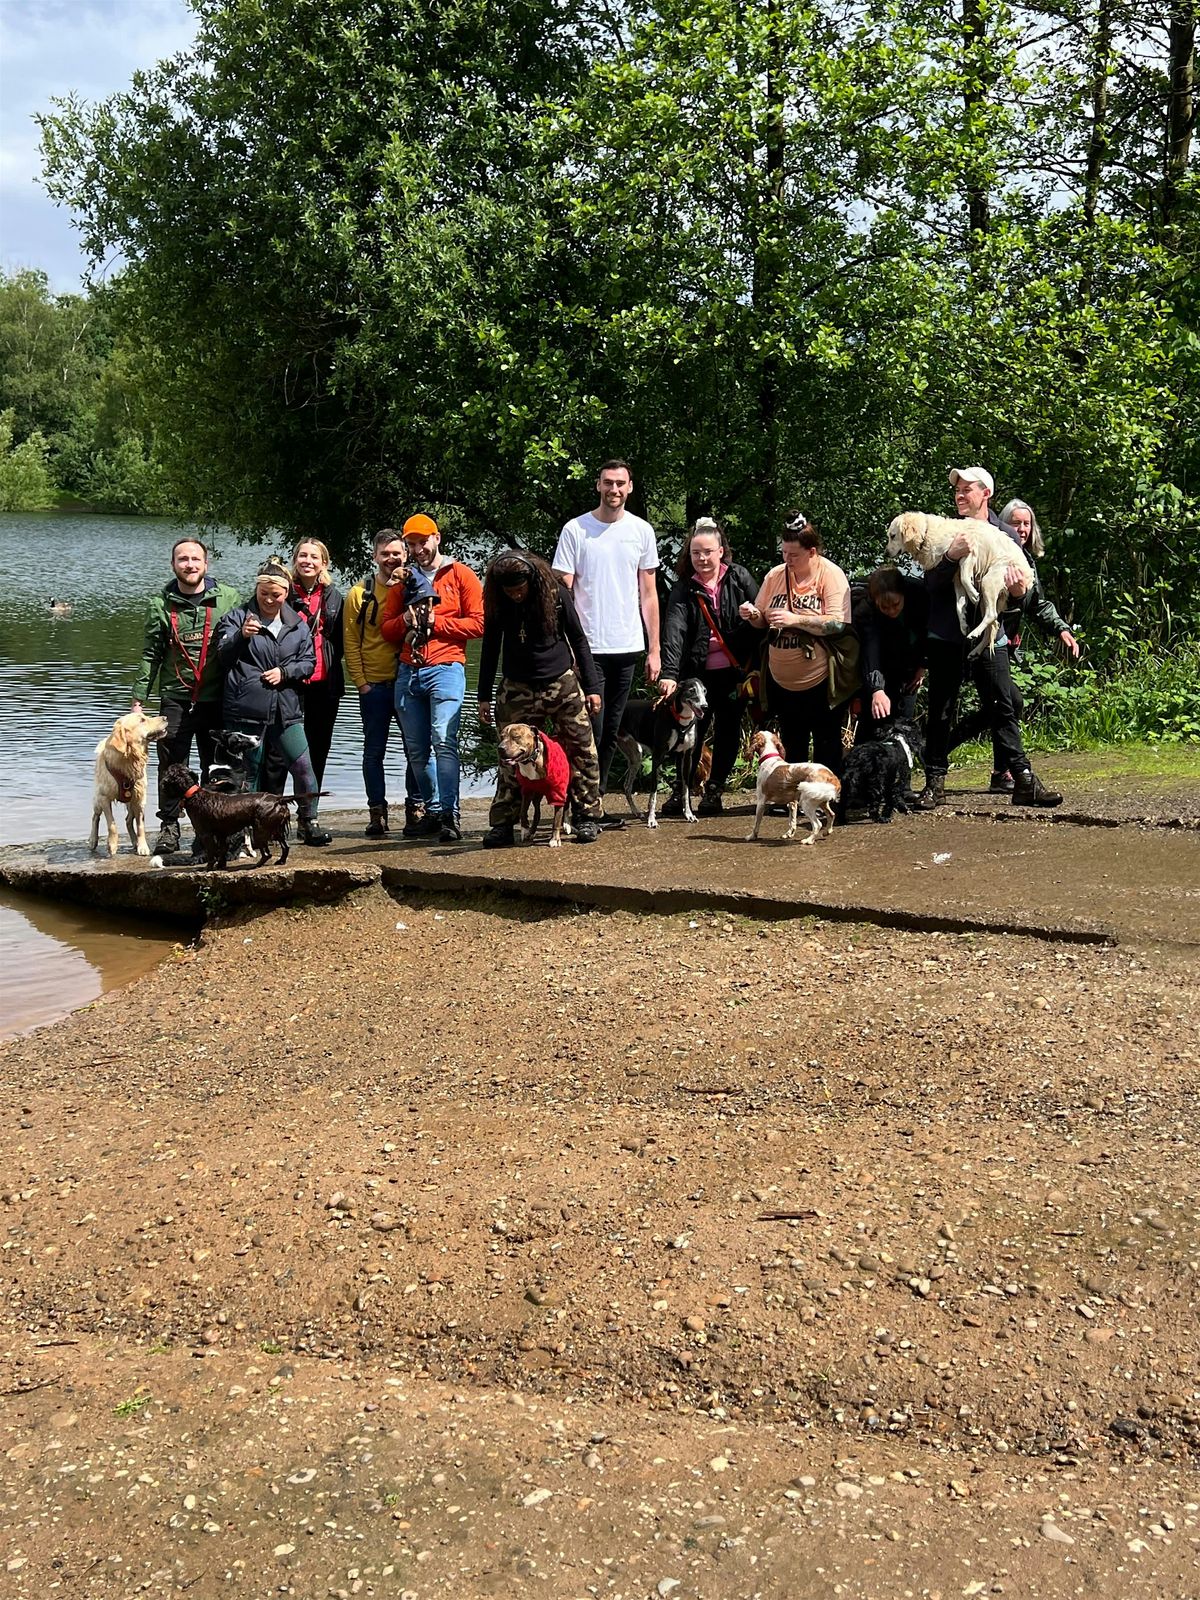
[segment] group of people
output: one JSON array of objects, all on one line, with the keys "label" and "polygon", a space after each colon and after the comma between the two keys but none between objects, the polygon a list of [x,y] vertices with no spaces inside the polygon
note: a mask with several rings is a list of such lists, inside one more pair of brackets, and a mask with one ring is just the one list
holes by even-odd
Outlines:
[{"label": "group of people", "polygon": [[[1016,568],[1010,569],[1010,609],[995,653],[969,661],[954,605],[953,568],[968,546],[955,540],[940,567],[918,579],[886,566],[873,571],[856,605],[846,573],[825,555],[819,531],[798,511],[783,521],[780,559],[759,584],[735,558],[720,523],[702,516],[690,530],[660,616],[657,543],[652,526],[626,508],[634,483],[627,461],[610,459],[598,470],[596,506],[564,525],[551,563],[524,548],[501,551],[480,576],[442,551],[438,524],[424,513],[374,535],[372,570],[343,596],[331,579],[329,549],[315,538],[297,543],[289,566],[272,557],[260,567],[250,598],[209,576],[207,547],[194,537],[180,538],[172,550],[173,578],[147,608],[142,664],[132,697],[138,710],[157,682],[168,730],[159,745],[159,769],[188,760],[194,740],[204,779],[221,729],[262,735],[249,780],[279,790],[289,772],[296,787],[300,841],[318,847],[331,841],[318,819],[320,789],[341,699],[358,693],[369,838],[390,833],[385,755],[395,725],[406,755],[403,837],[461,840],[459,728],[466,687],[466,645],[481,639],[477,703],[482,724],[549,723],[569,759],[572,838],[585,845],[624,819],[605,817],[603,802],[621,721],[639,667],[664,700],[688,677],[705,682],[711,764],[698,808],[701,815],[720,815],[747,708],[774,719],[789,760],[813,760],[840,771],[847,711],[856,696],[862,707],[860,738],[913,713],[917,688],[928,675],[925,808],[943,803],[950,752],[958,742],[990,731],[994,749],[992,783],[1019,804],[1057,805],[1062,799],[1033,775],[1019,732],[1021,701],[1008,667],[1024,616],[1032,615],[1077,656],[1077,641],[1035,581],[1027,592]],[[1043,547],[1036,517],[1023,500],[991,512],[992,478],[984,468],[968,466],[949,473],[960,517],[986,519],[1006,529],[1031,563]],[[498,849],[514,843],[521,799],[515,775],[501,766],[483,845]],[[160,790],[157,854],[179,850],[179,813]],[[978,715],[955,724],[958,693],[970,674],[979,693]],[[683,814],[683,796],[676,790],[658,814]]]}]

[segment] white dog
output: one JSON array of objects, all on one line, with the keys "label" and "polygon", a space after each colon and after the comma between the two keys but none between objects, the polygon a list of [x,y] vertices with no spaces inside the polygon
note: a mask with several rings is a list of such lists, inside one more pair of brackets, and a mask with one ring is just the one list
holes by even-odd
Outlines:
[{"label": "white dog", "polygon": [[841,785],[836,775],[823,765],[812,763],[787,763],[775,735],[761,730],[751,740],[751,749],[758,759],[755,821],[747,842],[757,839],[762,819],[769,804],[788,804],[791,824],[784,834],[785,839],[793,838],[797,830],[797,810],[801,808],[812,830],[802,843],[812,845],[825,827],[831,831],[835,820],[834,805],[840,796]]},{"label": "white dog", "polygon": [[[915,512],[902,512],[889,525],[887,551],[891,557],[906,552],[927,572],[939,564],[952,540],[960,536],[967,538],[970,548],[955,568],[954,583],[960,628],[969,640],[978,640],[970,655],[977,656],[985,647],[994,654],[996,637],[1000,630],[999,615],[1007,600],[1006,569],[1011,565],[1024,575],[1027,587],[1033,583],[1033,572],[1018,543],[998,528],[974,518],[954,519]],[[969,631],[968,604],[983,603],[983,617],[977,626]]]},{"label": "white dog", "polygon": [[113,805],[119,801],[127,807],[127,830],[138,855],[150,856],[144,822],[150,744],[163,736],[167,730],[166,718],[136,711],[116,720],[111,734],[96,746],[93,810],[89,844],[92,851],[97,849],[100,817],[103,812],[107,826],[107,852],[110,857],[117,853],[118,831],[113,814]]}]

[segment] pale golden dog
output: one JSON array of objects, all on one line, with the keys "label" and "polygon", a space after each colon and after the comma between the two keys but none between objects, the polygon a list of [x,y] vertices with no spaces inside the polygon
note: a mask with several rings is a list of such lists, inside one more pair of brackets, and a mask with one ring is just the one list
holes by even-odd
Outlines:
[{"label": "pale golden dog", "polygon": [[150,854],[144,822],[150,744],[163,736],[167,729],[166,718],[135,711],[117,719],[110,735],[96,746],[93,810],[89,844],[92,851],[97,850],[100,815],[104,815],[107,826],[107,852],[110,857],[116,854],[119,836],[113,813],[113,804],[119,801],[126,806],[128,831],[136,852],[144,857]]},{"label": "pale golden dog", "polygon": [[[966,537],[971,548],[957,564],[953,578],[960,629],[969,640],[978,640],[970,656],[979,655],[985,647],[993,654],[1000,627],[998,614],[1007,603],[1006,570],[1013,566],[1024,576],[1027,587],[1033,583],[1033,571],[1016,541],[989,523],[971,518],[956,519],[904,511],[889,524],[887,551],[893,557],[904,551],[927,572],[937,566],[951,542],[960,535]],[[983,611],[979,624],[971,630],[967,604],[982,603]]]},{"label": "pale golden dog", "polygon": [[835,819],[834,806],[840,795],[841,785],[835,774],[823,765],[814,763],[787,763],[776,736],[761,730],[751,740],[751,750],[758,762],[755,821],[746,842],[757,840],[761,821],[769,804],[788,804],[791,824],[783,837],[793,839],[797,829],[797,810],[802,809],[812,831],[802,844],[812,845],[824,829],[832,831]]}]

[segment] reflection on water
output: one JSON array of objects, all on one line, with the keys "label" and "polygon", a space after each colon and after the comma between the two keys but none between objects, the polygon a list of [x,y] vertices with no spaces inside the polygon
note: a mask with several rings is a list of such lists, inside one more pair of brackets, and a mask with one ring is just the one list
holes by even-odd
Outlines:
[{"label": "reflection on water", "polygon": [[103,992],[127,984],[147,971],[174,948],[179,935],[142,918],[125,917],[6,891],[0,893],[0,1036],[12,1036],[41,1027],[96,999]]},{"label": "reflection on water", "polygon": [[[170,549],[182,530],[169,520],[52,513],[0,513],[0,746],[7,754],[0,766],[0,843],[85,838],[90,824],[94,747],[130,705],[130,691],[140,658],[145,600],[171,578]],[[325,811],[365,806],[361,773],[361,726],[352,690],[339,715],[326,776]],[[215,577],[249,591],[266,548],[238,545],[230,538],[210,566]],[[394,798],[403,795],[403,764],[398,733],[388,745],[389,788]],[[69,616],[51,615],[50,596],[71,602]],[[356,571],[343,586],[358,580]]]}]

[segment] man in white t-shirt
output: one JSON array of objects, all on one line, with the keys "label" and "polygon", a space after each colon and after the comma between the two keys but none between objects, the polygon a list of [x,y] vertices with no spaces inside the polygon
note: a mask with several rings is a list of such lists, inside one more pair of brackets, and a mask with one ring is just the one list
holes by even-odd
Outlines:
[{"label": "man in white t-shirt", "polygon": [[605,791],[619,727],[639,661],[645,648],[645,679],[656,682],[660,669],[659,608],[655,574],[660,562],[653,527],[625,509],[633,486],[630,468],[624,460],[609,460],[600,467],[597,483],[599,506],[564,524],[551,565],[572,593],[584,631],[603,680],[601,711],[593,720],[599,763],[601,796]]}]

